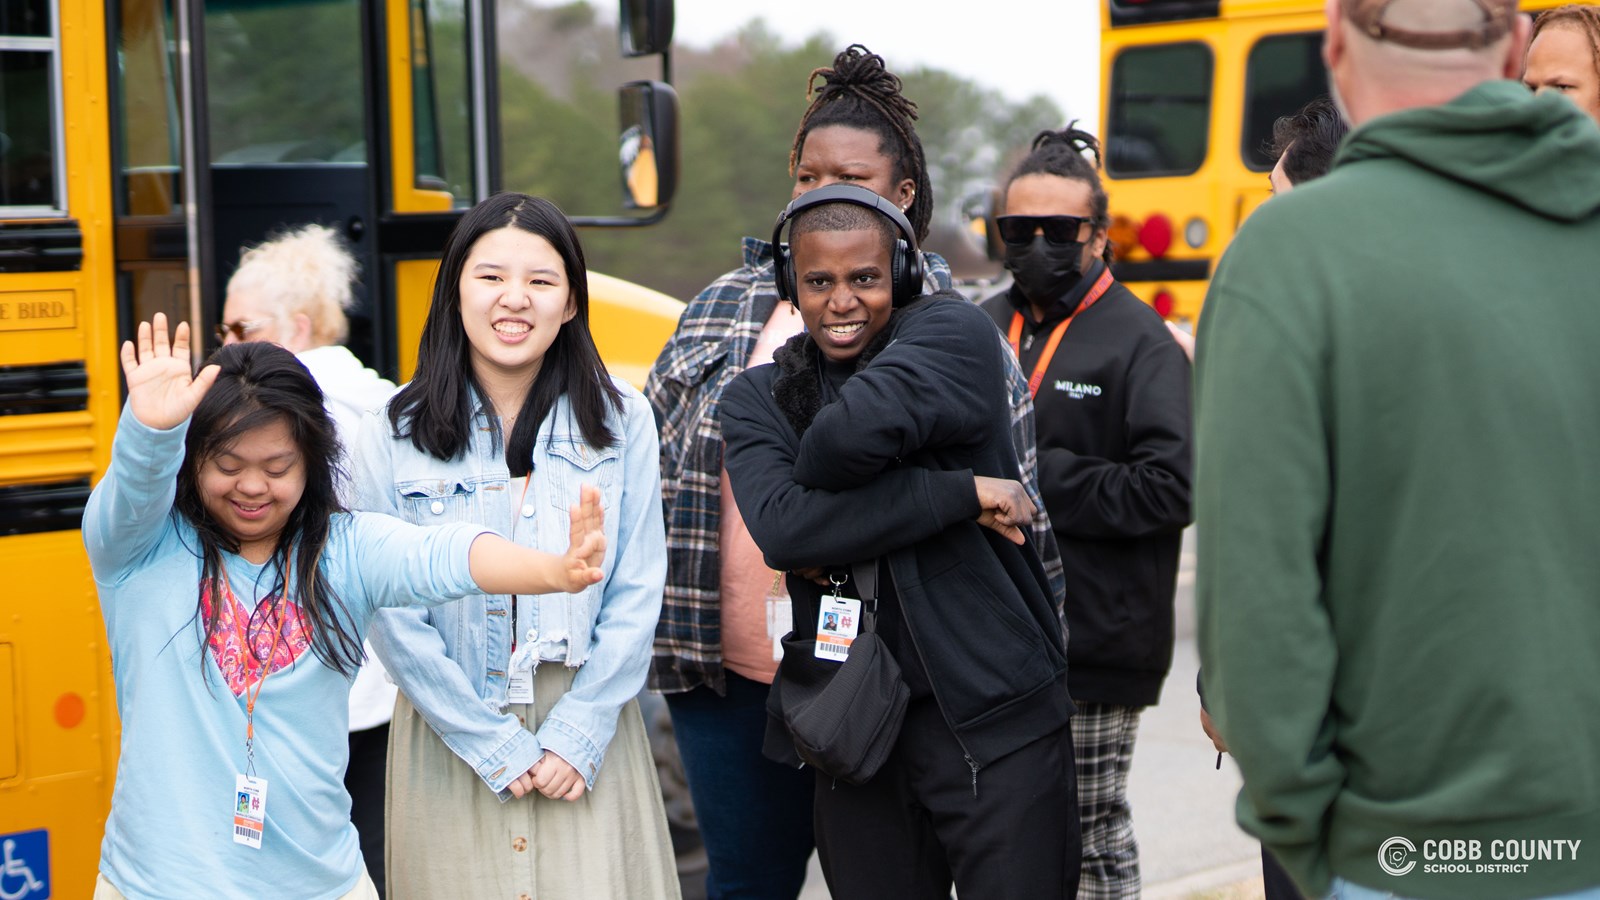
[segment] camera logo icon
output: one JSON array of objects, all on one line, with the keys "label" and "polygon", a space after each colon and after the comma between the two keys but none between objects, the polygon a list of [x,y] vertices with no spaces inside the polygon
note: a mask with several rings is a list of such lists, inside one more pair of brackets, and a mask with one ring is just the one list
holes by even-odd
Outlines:
[{"label": "camera logo icon", "polygon": [[1415,845],[1405,837],[1395,836],[1383,842],[1378,851],[1378,860],[1381,868],[1387,873],[1393,876],[1402,876],[1411,871],[1416,865],[1416,861],[1413,857],[1417,853]]}]

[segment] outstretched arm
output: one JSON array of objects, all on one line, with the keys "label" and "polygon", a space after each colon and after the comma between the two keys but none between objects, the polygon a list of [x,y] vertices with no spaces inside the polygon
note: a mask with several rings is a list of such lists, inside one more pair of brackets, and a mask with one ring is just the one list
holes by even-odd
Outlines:
[{"label": "outstretched arm", "polygon": [[580,502],[569,509],[570,524],[569,547],[563,556],[523,547],[493,534],[482,534],[473,542],[469,562],[473,579],[483,593],[528,595],[555,592],[578,593],[603,579],[601,566],[606,552],[600,490],[592,485],[583,485]]}]

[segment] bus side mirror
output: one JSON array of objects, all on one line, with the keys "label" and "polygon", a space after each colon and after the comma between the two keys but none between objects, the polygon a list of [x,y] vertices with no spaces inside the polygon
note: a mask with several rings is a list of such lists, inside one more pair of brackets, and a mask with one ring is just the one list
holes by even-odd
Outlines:
[{"label": "bus side mirror", "polygon": [[629,58],[665,53],[670,49],[674,26],[674,0],[620,0],[619,35],[622,57]]},{"label": "bus side mirror", "polygon": [[678,175],[679,143],[678,102],[675,90],[668,83],[657,81],[635,81],[624,84],[619,90],[620,130],[619,158],[623,189],[624,207],[630,209],[664,209],[674,196]]}]

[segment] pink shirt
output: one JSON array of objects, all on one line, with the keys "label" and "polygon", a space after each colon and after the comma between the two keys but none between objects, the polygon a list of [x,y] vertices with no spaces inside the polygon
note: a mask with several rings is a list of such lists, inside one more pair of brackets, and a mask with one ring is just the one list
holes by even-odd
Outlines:
[{"label": "pink shirt", "polygon": [[[786,589],[775,571],[767,566],[736,506],[725,468],[720,478],[721,512],[719,534],[721,555],[720,606],[724,666],[741,676],[770,685],[777,669],[773,641],[790,630]],[[773,352],[804,327],[794,306],[780,300],[761,333],[747,363],[747,368],[772,362]],[[784,603],[772,611],[782,613],[769,635],[769,592]]]}]

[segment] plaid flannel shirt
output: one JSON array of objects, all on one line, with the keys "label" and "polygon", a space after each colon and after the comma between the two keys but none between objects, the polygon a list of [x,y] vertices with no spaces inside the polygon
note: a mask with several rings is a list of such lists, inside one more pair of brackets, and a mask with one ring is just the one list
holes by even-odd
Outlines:
[{"label": "plaid flannel shirt", "polygon": [[[685,307],[675,332],[653,366],[644,390],[660,426],[663,503],[667,536],[668,572],[649,679],[650,690],[666,693],[683,692],[705,683],[721,694],[726,691],[721,648],[719,531],[723,445],[718,412],[723,390],[744,368],[763,328],[779,301],[774,281],[771,244],[748,236],[743,242],[743,266],[718,278]],[[1026,377],[1007,346],[1007,384],[1011,399],[1013,437],[1027,490],[1038,511],[1032,528],[1059,611],[1065,594],[1061,560],[1037,484],[1034,417]],[[928,290],[952,288],[950,268],[942,256],[924,253]]]}]

